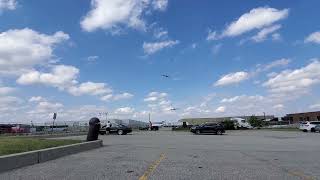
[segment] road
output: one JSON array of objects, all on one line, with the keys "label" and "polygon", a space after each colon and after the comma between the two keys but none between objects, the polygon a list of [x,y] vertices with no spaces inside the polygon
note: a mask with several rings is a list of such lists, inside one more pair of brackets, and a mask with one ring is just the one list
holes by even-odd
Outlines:
[{"label": "road", "polygon": [[[44,163],[22,168],[4,173],[0,174],[0,179],[10,180],[23,179],[66,179],[70,180],[99,179],[137,179],[141,180],[176,179],[270,179],[316,179],[320,177],[320,160],[319,156],[320,142],[320,134],[297,132],[269,131],[264,130],[230,131],[225,135],[220,136],[216,135],[194,135],[187,132],[174,132],[162,130],[157,132],[135,132],[130,135],[123,136],[111,135],[100,136],[99,138],[104,140],[104,147],[97,149],[68,156]],[[77,138],[85,138],[83,135]]]}]

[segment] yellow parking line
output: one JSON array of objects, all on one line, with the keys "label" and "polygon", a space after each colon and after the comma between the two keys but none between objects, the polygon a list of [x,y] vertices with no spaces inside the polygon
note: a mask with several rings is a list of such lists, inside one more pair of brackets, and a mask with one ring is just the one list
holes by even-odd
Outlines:
[{"label": "yellow parking line", "polygon": [[299,177],[304,180],[314,180],[315,178],[311,176],[305,175],[303,172],[299,171],[288,171],[288,174]]},{"label": "yellow parking line", "polygon": [[152,163],[145,172],[139,179],[140,180],[147,180],[150,175],[158,166],[163,159],[165,159],[165,155],[166,154],[162,153],[160,154],[160,158]]}]

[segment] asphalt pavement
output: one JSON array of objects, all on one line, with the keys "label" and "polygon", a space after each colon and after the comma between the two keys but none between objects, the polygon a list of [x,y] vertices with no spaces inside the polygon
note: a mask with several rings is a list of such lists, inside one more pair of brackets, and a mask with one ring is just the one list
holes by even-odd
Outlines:
[{"label": "asphalt pavement", "polygon": [[[104,147],[97,149],[64,157],[51,161],[14,170],[0,174],[0,179],[8,180],[25,179],[29,180],[40,179],[46,180],[57,179],[79,180],[92,179],[118,179],[122,180],[133,179],[145,180],[176,179],[252,179],[273,179],[316,179],[320,178],[320,160],[319,156],[320,144],[320,133],[287,132],[283,131],[252,130],[242,131],[229,131],[224,135],[194,135],[188,132],[173,132],[167,129],[163,129],[156,132],[144,131],[134,132],[130,135],[109,135],[99,136],[104,142]],[[85,135],[76,137],[70,137],[77,139],[85,139]]]}]

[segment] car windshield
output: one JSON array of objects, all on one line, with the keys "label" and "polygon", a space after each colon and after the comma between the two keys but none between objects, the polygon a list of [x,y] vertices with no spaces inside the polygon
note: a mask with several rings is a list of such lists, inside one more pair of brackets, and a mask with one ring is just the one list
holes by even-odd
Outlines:
[{"label": "car windshield", "polygon": [[246,179],[250,180],[271,179],[320,179],[320,160],[318,156],[320,147],[320,0],[0,0],[0,180],[38,179],[59,180],[98,179],[181,180],[196,179]]}]

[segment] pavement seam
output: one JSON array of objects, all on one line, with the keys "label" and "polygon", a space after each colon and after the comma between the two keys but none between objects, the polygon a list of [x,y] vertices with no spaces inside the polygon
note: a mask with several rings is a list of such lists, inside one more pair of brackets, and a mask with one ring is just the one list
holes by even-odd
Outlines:
[{"label": "pavement seam", "polygon": [[160,158],[153,162],[144,173],[139,179],[140,180],[147,180],[148,178],[151,174],[158,166],[163,159],[165,159],[166,155],[165,157],[165,153],[161,153],[160,156]]}]

